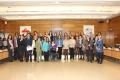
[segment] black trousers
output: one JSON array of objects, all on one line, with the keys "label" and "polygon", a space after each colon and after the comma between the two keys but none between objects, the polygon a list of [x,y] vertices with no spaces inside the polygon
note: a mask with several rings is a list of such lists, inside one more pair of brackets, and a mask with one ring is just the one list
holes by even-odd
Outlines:
[{"label": "black trousers", "polygon": [[55,50],[51,50],[50,52],[51,56],[51,60],[55,61],[57,58],[57,54]]},{"label": "black trousers", "polygon": [[62,47],[58,47],[58,59],[62,60],[61,59],[62,51]]},{"label": "black trousers", "polygon": [[88,61],[92,62],[93,60],[94,55],[93,50],[94,49],[92,49],[88,51],[87,60]]},{"label": "black trousers", "polygon": [[49,50],[48,52],[44,52],[44,61],[49,61]]},{"label": "black trousers", "polygon": [[31,63],[32,61],[32,50],[28,51],[27,50],[26,57],[26,62],[30,61]]},{"label": "black trousers", "polygon": [[3,46],[0,46],[0,50],[2,50]]},{"label": "black trousers", "polygon": [[100,64],[104,63],[103,62],[103,54],[104,56],[103,52],[96,52],[97,62]]},{"label": "black trousers", "polygon": [[86,54],[87,61],[89,61],[89,54],[90,56],[89,52],[90,54],[89,50],[86,50],[85,54]]},{"label": "black trousers", "polygon": [[68,49],[63,49],[63,53],[65,57],[64,60],[68,60]]},{"label": "black trousers", "polygon": [[81,55],[79,53],[79,47],[76,47],[75,50],[75,55],[79,55],[77,56]]},{"label": "black trousers", "polygon": [[84,59],[84,53],[82,49],[82,47],[80,47],[79,50],[80,59]]},{"label": "black trousers", "polygon": [[9,54],[8,57],[10,62],[13,62],[14,57],[13,53],[14,54],[12,49],[8,49]]},{"label": "black trousers", "polygon": [[20,51],[20,61],[24,61],[23,60],[25,54],[25,51]]},{"label": "black trousers", "polygon": [[74,59],[74,53],[75,55],[74,48],[69,48],[70,54],[70,59]]},{"label": "black trousers", "polygon": [[36,48],[34,48],[33,52],[34,58],[34,60],[35,62],[37,57]]},{"label": "black trousers", "polygon": [[20,60],[20,50],[17,46],[15,49],[14,47],[14,59],[16,60]]}]

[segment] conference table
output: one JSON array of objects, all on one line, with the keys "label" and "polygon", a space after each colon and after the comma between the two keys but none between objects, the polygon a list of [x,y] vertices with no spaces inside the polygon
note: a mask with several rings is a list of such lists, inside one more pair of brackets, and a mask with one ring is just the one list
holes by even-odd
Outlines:
[{"label": "conference table", "polygon": [[104,55],[112,58],[119,59],[120,59],[120,50],[115,48],[112,49],[108,48],[109,49],[104,49]]},{"label": "conference table", "polygon": [[8,53],[7,49],[3,50],[0,50],[0,61],[4,60],[8,58]]}]

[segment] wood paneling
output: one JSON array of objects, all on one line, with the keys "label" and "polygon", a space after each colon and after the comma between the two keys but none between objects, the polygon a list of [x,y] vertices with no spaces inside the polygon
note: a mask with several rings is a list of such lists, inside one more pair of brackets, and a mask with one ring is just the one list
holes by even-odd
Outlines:
[{"label": "wood paneling", "polygon": [[[0,31],[3,31],[14,34],[15,32],[19,32],[19,26],[23,25],[26,26],[31,26],[32,28],[32,32],[34,31],[38,31],[40,33],[44,33],[50,31],[52,29],[57,28],[61,28],[65,31],[78,32],[82,32],[83,30],[83,25],[95,25],[95,33],[100,32],[102,32],[104,36],[105,41],[108,45],[110,40],[111,41],[112,39],[112,43],[120,43],[120,16],[118,17],[116,17],[110,20],[109,23],[105,22],[103,23],[99,23],[100,20],[92,20],[94,19],[90,20],[91,19],[87,20],[83,20],[85,19],[79,20],[20,20],[8,21],[6,25],[5,26],[5,22],[2,20],[0,20]],[[112,30],[112,34],[113,32],[114,33],[114,37],[113,35],[111,40],[111,34],[110,36],[111,32],[109,35],[108,32],[111,28]],[[108,40],[108,36],[110,37]]]},{"label": "wood paneling", "polygon": [[76,33],[76,32],[78,33],[82,33],[83,31],[83,25],[94,25],[95,27],[95,35],[98,31],[99,32],[103,33],[105,43],[107,43],[108,39],[107,41],[106,35],[106,31],[108,31],[108,23],[104,22],[105,23],[99,23],[100,20],[95,20],[91,19],[87,20],[81,19],[83,20],[24,20],[8,21],[8,22],[5,28],[5,32],[11,33],[14,34],[15,32],[19,32],[19,30],[20,32],[19,27],[23,25],[26,26],[31,26],[32,28],[32,32],[35,31],[39,32],[40,33],[44,33],[50,31],[52,29],[57,28],[61,28],[65,31],[70,31]]},{"label": "wood paneling", "polygon": [[[40,33],[44,33],[50,31],[52,29],[57,28],[61,28],[65,31],[77,32],[82,33],[83,31],[83,25],[94,25],[95,27],[95,33],[100,32],[103,34],[104,38],[104,40],[107,46],[110,46],[111,44],[113,45],[117,43],[120,43],[120,17],[118,17],[111,19],[109,22],[109,23],[105,21],[103,22],[105,23],[99,23],[100,20],[95,20],[91,19],[87,20],[81,19],[83,20],[19,20],[9,21],[8,20],[7,25],[3,25],[4,23],[4,21],[2,21],[2,25],[6,27],[2,27],[0,28],[3,29],[5,28],[5,32],[11,33],[14,34],[15,32],[19,32],[19,27],[22,25],[27,26],[31,26],[32,28],[32,32],[34,31],[38,31]],[[109,30],[112,29],[112,31]]]},{"label": "wood paneling", "polygon": [[31,26],[32,27],[32,31],[37,31],[41,33],[47,32],[48,31],[52,29],[53,28],[61,28],[66,31],[81,32],[83,31],[83,25],[95,25],[95,33],[98,32],[105,32],[107,29],[107,24],[105,23],[98,23],[98,20],[23,20],[21,21],[8,21],[8,23],[5,29],[6,32],[11,33],[19,32],[19,26],[23,25],[27,26]]},{"label": "wood paneling", "polygon": [[115,36],[115,40],[114,38],[115,42],[115,44],[116,44],[120,43],[120,16],[119,16],[117,17],[116,17],[110,20],[109,25],[109,29],[110,29],[114,32]]},{"label": "wood paneling", "polygon": [[5,28],[5,22],[2,20],[0,20],[0,32],[4,32]]}]

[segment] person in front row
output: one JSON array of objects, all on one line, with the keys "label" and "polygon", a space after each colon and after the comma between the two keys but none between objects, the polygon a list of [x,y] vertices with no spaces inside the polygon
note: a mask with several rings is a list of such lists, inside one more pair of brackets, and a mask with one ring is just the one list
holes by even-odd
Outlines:
[{"label": "person in front row", "polygon": [[13,43],[13,39],[11,34],[9,34],[7,39],[8,49],[9,55],[8,55],[10,63],[11,62],[13,62],[14,56],[14,48]]},{"label": "person in front row", "polygon": [[92,64],[94,55],[93,52],[94,44],[94,40],[91,36],[89,39],[89,44],[88,48],[89,46],[88,58],[88,62],[91,62]]},{"label": "person in front row", "polygon": [[32,49],[33,51],[32,46],[32,38],[30,33],[28,33],[27,36],[26,43],[27,49],[26,58],[26,62],[30,61],[31,63],[32,61]]},{"label": "person in front row", "polygon": [[58,41],[57,39],[56,43],[58,47],[58,59],[61,60],[62,50],[63,44],[63,40],[61,36],[58,36]]},{"label": "person in front row", "polygon": [[44,40],[42,44],[42,49],[44,56],[44,61],[49,61],[49,47],[50,47],[49,43],[49,39],[46,37],[44,37]]},{"label": "person in front row", "polygon": [[36,37],[38,38],[35,40],[35,45],[37,56],[37,62],[41,61],[42,59],[42,50],[41,49],[42,43],[40,39],[41,38]]},{"label": "person in front row", "polygon": [[98,35],[98,39],[96,41],[96,52],[97,60],[98,64],[102,64],[103,62],[103,54],[104,56],[103,52],[104,54],[103,47],[103,40],[101,36],[101,35],[102,34]]},{"label": "person in front row", "polygon": [[51,60],[55,61],[56,59],[57,61],[57,52],[56,54],[57,50],[57,45],[53,40],[50,45],[50,55],[51,53],[50,57],[51,55]]},{"label": "person in front row", "polygon": [[36,31],[34,31],[33,40],[32,42],[33,52],[32,51],[34,58],[35,63],[37,60],[37,55],[36,51],[35,42],[38,37],[38,32]]},{"label": "person in front row", "polygon": [[75,49],[76,42],[73,36],[71,36],[71,39],[69,41],[69,47],[70,55],[70,59],[73,59],[74,61]]},{"label": "person in front row", "polygon": [[67,36],[65,36],[65,39],[63,41],[63,53],[65,57],[64,60],[68,60],[68,55],[69,45],[69,41]]},{"label": "person in front row", "polygon": [[23,62],[24,56],[26,51],[25,47],[26,49],[25,44],[25,40],[23,35],[20,35],[19,38],[18,45],[19,49],[20,61],[21,62]]}]

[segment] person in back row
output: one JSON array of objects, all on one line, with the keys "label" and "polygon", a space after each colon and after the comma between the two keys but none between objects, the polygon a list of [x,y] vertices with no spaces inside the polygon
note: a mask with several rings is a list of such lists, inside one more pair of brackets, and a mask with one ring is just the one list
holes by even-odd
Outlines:
[{"label": "person in back row", "polygon": [[79,37],[77,36],[75,36],[76,42],[75,48],[75,52],[76,58],[78,54],[78,60],[80,56],[79,53],[79,44],[80,46],[79,41]]},{"label": "person in back row", "polygon": [[5,37],[3,40],[3,49],[7,49],[8,44],[7,43],[7,39]]},{"label": "person in back row", "polygon": [[13,39],[14,51],[14,58],[15,60],[19,60],[20,58],[19,50],[18,45],[18,39],[19,41],[18,36],[20,34],[16,33],[15,34],[15,35]]},{"label": "person in back row", "polygon": [[83,39],[81,34],[79,37],[79,49],[80,59],[84,60],[82,59],[84,59],[84,55],[82,47],[83,43]]},{"label": "person in back row", "polygon": [[2,50],[3,46],[3,40],[1,36],[0,38],[0,50]]}]

